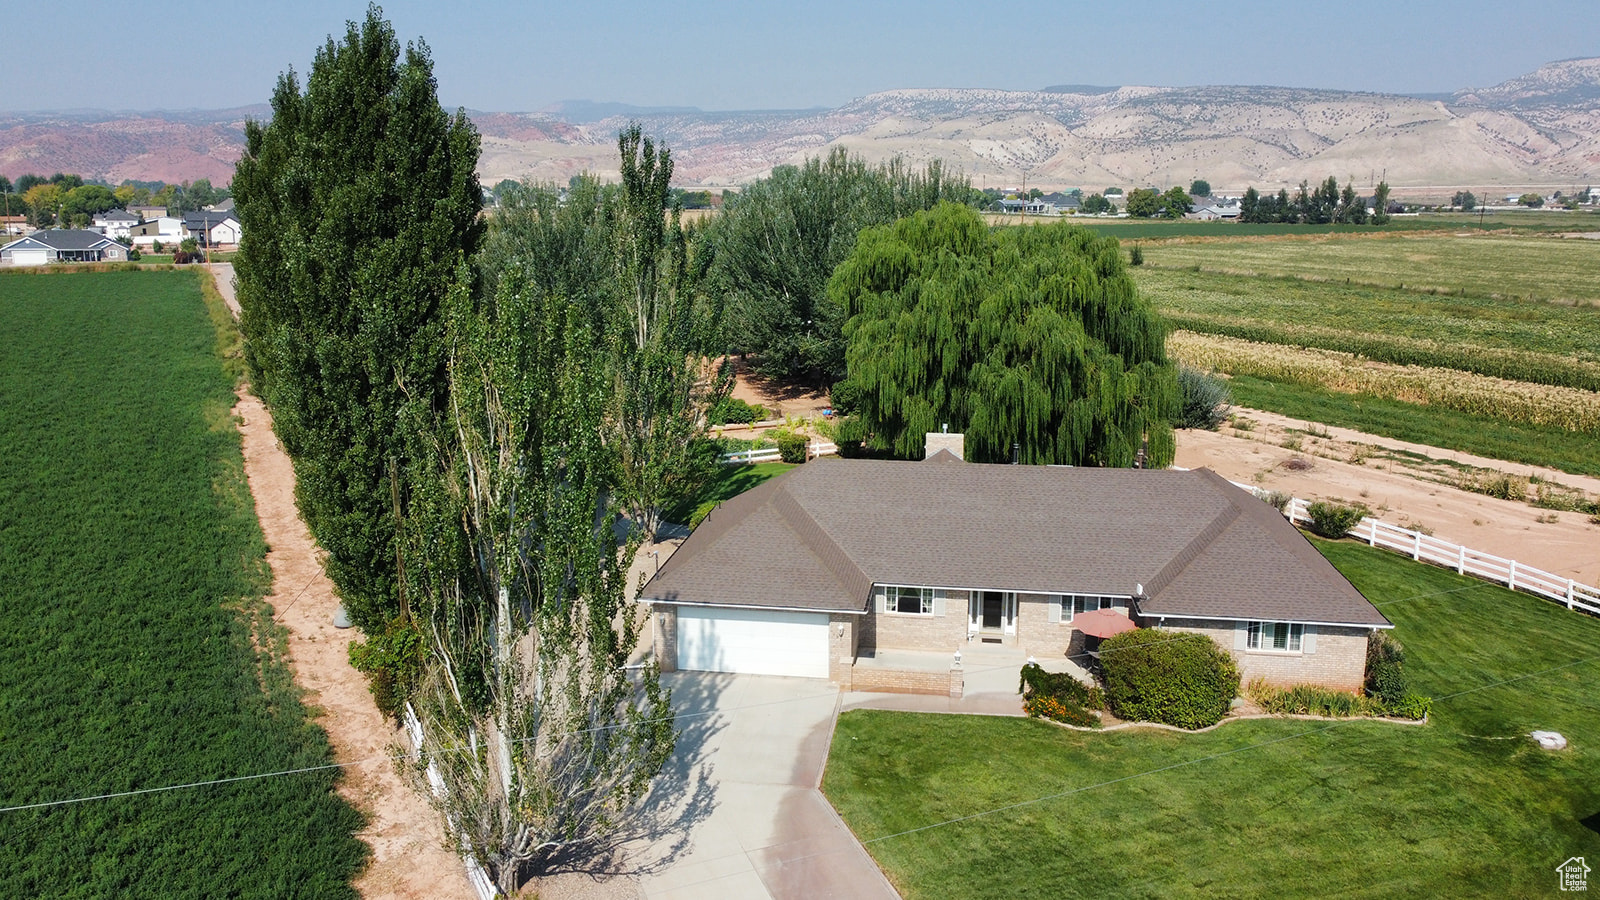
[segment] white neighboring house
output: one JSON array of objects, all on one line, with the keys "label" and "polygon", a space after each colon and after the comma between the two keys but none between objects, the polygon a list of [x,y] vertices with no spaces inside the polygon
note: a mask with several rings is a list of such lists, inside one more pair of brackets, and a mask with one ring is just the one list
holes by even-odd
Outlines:
[{"label": "white neighboring house", "polygon": [[131,237],[131,229],[140,222],[139,217],[121,209],[115,209],[96,215],[93,220],[94,226],[102,231],[106,236],[114,239]]},{"label": "white neighboring house", "polygon": [[0,265],[19,266],[41,266],[57,262],[82,262],[127,261],[128,248],[101,233],[84,230],[42,230],[0,247]]},{"label": "white neighboring house", "polygon": [[239,244],[241,233],[240,223],[232,211],[206,211],[186,213],[183,224],[186,236],[194,238],[201,247],[213,247]]},{"label": "white neighboring house", "polygon": [[131,227],[130,234],[134,246],[143,250],[151,250],[154,243],[159,242],[165,245],[169,244],[176,245],[186,237],[183,220],[175,217],[162,216]]}]

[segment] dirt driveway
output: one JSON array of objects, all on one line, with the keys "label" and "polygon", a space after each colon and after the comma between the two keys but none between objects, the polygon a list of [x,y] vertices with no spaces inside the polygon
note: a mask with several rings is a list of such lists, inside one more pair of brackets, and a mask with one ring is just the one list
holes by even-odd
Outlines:
[{"label": "dirt driveway", "polygon": [[1540,568],[1591,585],[1600,585],[1600,529],[1585,513],[1557,512],[1461,490],[1448,484],[1463,465],[1525,476],[1532,474],[1586,492],[1591,498],[1600,495],[1600,480],[1540,469],[1305,422],[1263,411],[1236,409],[1236,422],[1249,430],[1224,425],[1218,432],[1179,431],[1177,465],[1189,468],[1208,467],[1233,480],[1310,499],[1332,499],[1366,503],[1384,522],[1429,532],[1442,539]]}]

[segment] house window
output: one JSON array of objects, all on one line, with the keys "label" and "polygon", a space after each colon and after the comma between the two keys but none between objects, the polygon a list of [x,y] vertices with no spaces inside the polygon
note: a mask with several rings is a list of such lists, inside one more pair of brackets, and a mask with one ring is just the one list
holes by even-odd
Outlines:
[{"label": "house window", "polygon": [[887,605],[888,611],[904,614],[921,615],[934,615],[933,590],[930,588],[900,587],[890,587]]},{"label": "house window", "polygon": [[1112,608],[1118,599],[1109,596],[1068,594],[1060,595],[1061,609],[1061,622],[1070,623],[1076,614],[1095,611],[1104,608]]},{"label": "house window", "polygon": [[1303,631],[1304,627],[1301,623],[1274,622],[1249,622],[1247,646],[1249,650],[1267,651],[1298,652],[1302,650]]}]

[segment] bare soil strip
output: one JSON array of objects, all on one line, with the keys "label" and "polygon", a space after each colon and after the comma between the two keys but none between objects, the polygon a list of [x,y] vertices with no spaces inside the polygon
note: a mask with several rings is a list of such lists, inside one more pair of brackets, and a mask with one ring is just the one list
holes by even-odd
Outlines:
[{"label": "bare soil strip", "polygon": [[1430,532],[1440,538],[1523,563],[1590,585],[1600,584],[1600,527],[1590,522],[1588,514],[1540,509],[1523,502],[1497,499],[1455,488],[1449,483],[1462,465],[1522,476],[1532,475],[1595,495],[1600,494],[1599,480],[1309,423],[1268,412],[1236,408],[1236,423],[1248,426],[1248,431],[1225,425],[1217,432],[1179,431],[1177,465],[1190,468],[1206,466],[1235,481],[1310,499],[1330,499],[1366,503],[1383,522]]},{"label": "bare soil strip", "polygon": [[[234,412],[242,439],[245,471],[268,547],[267,560],[273,576],[273,591],[267,598],[276,620],[288,630],[288,657],[297,683],[306,691],[304,700],[316,723],[327,732],[336,762],[346,766],[338,788],[342,796],[368,816],[368,826],[356,836],[373,848],[370,864],[353,885],[368,900],[430,900],[441,897],[475,900],[460,859],[444,845],[437,815],[401,779],[391,757],[401,737],[399,731],[377,712],[363,676],[348,665],[348,643],[358,634],[331,625],[339,601],[322,567],[320,553],[298,513],[294,498],[294,475],[291,463],[274,436],[270,415],[259,399],[242,389]],[[212,267],[220,291],[236,316],[231,264]]]}]

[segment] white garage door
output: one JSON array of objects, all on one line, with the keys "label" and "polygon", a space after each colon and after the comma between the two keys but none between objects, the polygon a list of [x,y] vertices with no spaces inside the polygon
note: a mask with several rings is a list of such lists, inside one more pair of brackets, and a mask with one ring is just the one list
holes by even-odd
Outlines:
[{"label": "white garage door", "polygon": [[48,251],[43,249],[18,249],[12,251],[13,266],[43,266],[48,264]]},{"label": "white garage door", "polygon": [[828,616],[824,613],[689,607],[678,606],[678,668],[682,670],[826,678],[828,674]]}]

